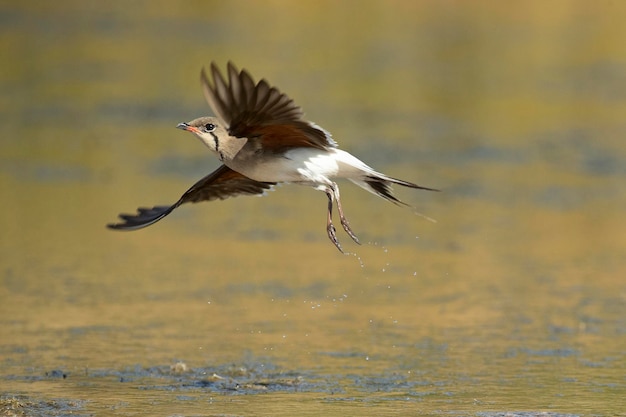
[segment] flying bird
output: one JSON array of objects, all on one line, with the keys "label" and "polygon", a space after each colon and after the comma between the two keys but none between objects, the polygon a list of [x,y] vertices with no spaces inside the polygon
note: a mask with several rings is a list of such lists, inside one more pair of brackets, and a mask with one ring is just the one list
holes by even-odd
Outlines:
[{"label": "flying bird", "polygon": [[305,120],[303,111],[293,100],[263,79],[257,83],[245,69],[240,71],[229,61],[225,78],[214,62],[210,66],[210,80],[203,67],[201,74],[201,82],[205,98],[216,117],[202,117],[178,124],[177,128],[193,133],[215,154],[222,163],[220,167],[197,182],[190,188],[172,205],[138,208],[136,214],[120,214],[121,223],[107,225],[110,229],[125,230],[136,230],[150,225],[162,219],[182,204],[223,199],[240,195],[262,195],[278,183],[292,183],[306,185],[324,192],[328,199],[326,228],[329,239],[343,253],[332,219],[333,206],[335,201],[342,227],[358,245],[359,241],[344,214],[335,178],[345,178],[368,191],[398,205],[407,205],[392,194],[392,184],[423,190],[439,191],[379,173],[351,154],[340,149],[329,132],[312,122]]}]

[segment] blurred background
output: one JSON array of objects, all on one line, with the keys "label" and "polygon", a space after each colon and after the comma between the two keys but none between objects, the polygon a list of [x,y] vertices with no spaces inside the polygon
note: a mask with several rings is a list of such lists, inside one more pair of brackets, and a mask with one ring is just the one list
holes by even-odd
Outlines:
[{"label": "blurred background", "polygon": [[[616,415],[626,408],[624,383],[626,236],[626,145],[626,3],[611,1],[492,2],[434,1],[240,1],[4,2],[0,3],[0,391],[5,410],[18,400],[34,414],[72,412],[89,414],[114,409],[121,415],[212,413],[272,415],[355,415],[413,409],[425,415],[496,415],[500,411],[521,410],[583,415]],[[325,231],[326,196],[309,188],[286,184],[262,198],[241,198],[181,207],[163,221],[141,232],[121,233],[104,229],[120,212],[133,213],[137,207],[173,203],[191,185],[220,164],[197,139],[174,128],[178,123],[211,113],[199,86],[199,70],[214,61],[223,69],[229,60],[289,94],[312,121],[330,131],[341,147],[386,174],[442,190],[441,194],[398,189],[399,197],[436,222],[372,196],[349,183],[340,183],[344,209],[363,245],[357,247],[342,230],[337,233],[349,255],[341,256],[328,240]],[[251,393],[235,405],[226,393]]]}]

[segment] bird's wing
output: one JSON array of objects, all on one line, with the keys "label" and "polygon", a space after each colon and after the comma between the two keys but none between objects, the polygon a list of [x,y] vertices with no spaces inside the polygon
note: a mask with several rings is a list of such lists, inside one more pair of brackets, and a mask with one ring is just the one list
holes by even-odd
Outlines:
[{"label": "bird's wing", "polygon": [[137,214],[120,214],[121,223],[107,225],[110,229],[129,230],[136,230],[150,225],[165,217],[180,205],[188,202],[195,203],[203,201],[220,200],[241,195],[259,195],[272,188],[275,183],[255,181],[223,165],[215,171],[201,179],[185,192],[177,202],[170,206],[157,206],[150,208],[137,208]]},{"label": "bird's wing", "polygon": [[210,72],[212,83],[208,78],[204,68],[201,73],[201,80],[205,97],[215,114],[228,125],[229,134],[236,137],[245,137],[251,140],[258,140],[269,149],[279,149],[304,146],[324,149],[337,146],[329,133],[320,127],[303,119],[303,113],[301,108],[295,104],[293,100],[263,79],[256,84],[246,69],[239,71],[231,61],[227,66],[227,79],[223,77],[215,63],[211,64]]}]

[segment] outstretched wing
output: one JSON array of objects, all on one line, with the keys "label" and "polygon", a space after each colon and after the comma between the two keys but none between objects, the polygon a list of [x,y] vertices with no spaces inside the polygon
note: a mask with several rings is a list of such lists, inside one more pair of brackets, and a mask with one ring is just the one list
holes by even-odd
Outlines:
[{"label": "outstretched wing", "polygon": [[119,218],[124,222],[113,224],[107,224],[108,228],[120,230],[134,230],[146,227],[162,219],[183,203],[194,203],[219,199],[221,200],[240,195],[259,195],[272,188],[275,183],[255,181],[223,165],[215,171],[200,180],[184,193],[176,203],[170,206],[157,206],[150,208],[137,208],[137,214],[120,214]]},{"label": "outstretched wing", "polygon": [[320,127],[303,119],[303,113],[301,108],[295,104],[293,100],[263,79],[256,84],[246,69],[239,71],[231,61],[227,66],[227,81],[221,74],[215,63],[211,64],[211,83],[203,68],[201,75],[201,80],[205,97],[215,114],[228,125],[230,136],[245,137],[251,140],[259,140],[268,149],[279,149],[297,147],[312,147],[322,149],[338,146],[329,133]]}]

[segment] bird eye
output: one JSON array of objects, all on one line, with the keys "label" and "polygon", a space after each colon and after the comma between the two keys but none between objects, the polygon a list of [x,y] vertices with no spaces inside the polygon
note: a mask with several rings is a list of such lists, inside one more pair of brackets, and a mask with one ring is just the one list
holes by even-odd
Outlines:
[{"label": "bird eye", "polygon": [[206,131],[213,131],[216,127],[215,125],[211,123],[207,123],[206,125],[205,123],[204,129],[205,127]]}]

